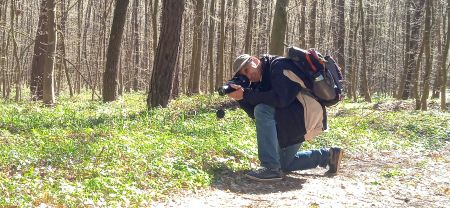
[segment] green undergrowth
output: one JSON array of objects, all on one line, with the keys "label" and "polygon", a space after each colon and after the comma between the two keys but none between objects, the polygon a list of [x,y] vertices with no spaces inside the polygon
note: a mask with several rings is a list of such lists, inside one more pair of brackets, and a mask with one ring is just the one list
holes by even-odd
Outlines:
[{"label": "green undergrowth", "polygon": [[[257,164],[256,140],[253,121],[247,117],[242,110],[227,110],[225,118],[217,119],[214,110],[228,100],[222,97],[201,95],[190,97],[181,97],[171,102],[168,108],[146,109],[144,95],[135,93],[126,95],[117,101],[109,103],[89,100],[89,95],[80,95],[72,98],[60,97],[57,105],[52,108],[43,107],[40,103],[0,101],[0,206],[38,206],[42,204],[73,207],[80,206],[149,206],[152,201],[180,189],[194,189],[207,186],[214,180],[215,174],[221,170],[235,171],[249,169],[251,165]],[[352,152],[366,152],[390,149],[401,150],[413,149],[418,151],[438,148],[450,139],[450,114],[437,111],[387,110],[393,100],[382,101],[380,105],[387,108],[379,108],[367,103],[344,103],[329,109],[329,131],[310,143],[305,143],[303,149],[334,146],[341,146]]]}]

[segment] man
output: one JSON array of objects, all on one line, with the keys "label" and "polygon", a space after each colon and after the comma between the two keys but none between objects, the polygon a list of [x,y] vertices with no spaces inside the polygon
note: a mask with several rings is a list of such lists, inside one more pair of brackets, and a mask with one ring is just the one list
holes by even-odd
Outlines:
[{"label": "man", "polygon": [[248,178],[260,181],[272,181],[281,180],[284,172],[315,168],[319,166],[324,168],[329,165],[327,173],[332,174],[337,173],[343,154],[343,150],[339,148],[322,149],[298,152],[300,146],[305,140],[305,131],[304,110],[302,104],[298,101],[296,96],[303,89],[300,85],[293,81],[283,74],[283,70],[291,70],[305,82],[306,87],[311,87],[311,85],[302,73],[296,67],[291,60],[284,58],[267,55],[259,58],[247,54],[243,54],[235,59],[233,65],[233,69],[237,75],[243,75],[247,77],[251,83],[250,88],[243,88],[238,85],[230,85],[237,90],[227,95],[231,98],[238,101],[242,109],[251,117],[255,119],[256,123],[256,128],[258,152],[258,156],[262,167],[245,174]]}]

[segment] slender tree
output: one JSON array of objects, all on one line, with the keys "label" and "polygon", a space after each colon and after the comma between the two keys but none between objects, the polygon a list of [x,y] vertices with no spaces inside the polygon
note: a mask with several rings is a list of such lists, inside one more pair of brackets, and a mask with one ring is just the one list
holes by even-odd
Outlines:
[{"label": "slender tree", "polygon": [[147,106],[150,108],[159,106],[166,107],[169,101],[172,83],[178,56],[181,29],[183,12],[184,12],[184,0],[180,0],[178,1],[163,1],[163,5],[161,30],[161,34],[165,34],[160,36],[156,54],[152,77],[150,85],[150,89],[147,100]]},{"label": "slender tree", "polygon": [[134,70],[133,85],[133,89],[134,91],[138,91],[139,84],[140,70],[141,66],[140,65],[140,57],[139,36],[139,25],[138,16],[139,0],[134,0],[133,5],[133,26],[134,46]]},{"label": "slender tree", "polygon": [[359,15],[361,27],[361,35],[362,55],[362,66],[360,78],[361,78],[361,91],[364,96],[366,102],[371,102],[371,98],[369,88],[367,74],[367,57],[366,40],[364,14],[363,4],[363,0],[359,0]]},{"label": "slender tree", "polygon": [[425,65],[425,72],[423,78],[423,90],[421,100],[421,109],[423,110],[427,110],[427,100],[429,96],[430,84],[430,78],[432,66],[431,49],[431,35],[430,35],[432,27],[431,24],[431,12],[433,5],[433,0],[426,0],[425,15],[425,20],[424,41]]},{"label": "slender tree", "polygon": [[271,54],[278,55],[283,55],[284,51],[284,40],[286,31],[287,19],[286,8],[289,2],[289,0],[277,0],[276,4],[275,8],[276,7],[274,16],[272,29],[271,36],[269,53]]},{"label": "slender tree", "polygon": [[190,83],[190,88],[189,86],[190,93],[200,93],[200,80],[201,76],[200,72],[202,57],[202,44],[203,40],[202,36],[203,36],[202,30],[203,20],[203,10],[204,4],[203,0],[195,0],[195,6],[193,32],[194,33],[193,38],[193,46],[191,64],[189,83]]},{"label": "slender tree", "polygon": [[117,95],[118,81],[118,66],[119,56],[121,48],[121,44],[123,33],[126,16],[127,8],[130,0],[116,0],[116,6],[115,4],[114,14],[111,31],[107,53],[107,57],[105,71],[103,75],[103,101],[107,102],[116,100]]},{"label": "slender tree", "polygon": [[247,18],[247,23],[245,39],[245,45],[244,52],[248,54],[250,54],[252,53],[251,48],[253,32],[253,1],[255,0],[249,0]]},{"label": "slender tree", "polygon": [[48,0],[42,0],[40,5],[40,9],[38,26],[36,34],[32,64],[31,71],[31,77],[30,88],[32,100],[43,100],[43,88],[44,64],[46,60],[46,55],[48,38],[47,27],[48,22],[47,3]]},{"label": "slender tree", "polygon": [[336,42],[337,48],[337,53],[336,55],[337,61],[342,70],[343,75],[345,76],[346,69],[345,60],[345,42],[346,34],[345,27],[346,29],[345,22],[345,0],[337,0],[337,23],[338,21],[337,29],[338,31],[336,35],[337,35],[337,44]]},{"label": "slender tree", "polygon": [[311,10],[309,16],[309,31],[308,35],[309,35],[308,47],[313,48],[317,47],[316,46],[315,38],[316,34],[316,20],[317,8],[318,0],[312,0]]},{"label": "slender tree", "polygon": [[47,106],[51,106],[55,103],[54,80],[54,64],[56,47],[57,43],[56,22],[56,5],[55,0],[47,0],[47,15],[48,19],[47,30],[48,38],[47,45],[47,49],[44,67],[43,80],[43,101]]},{"label": "slender tree", "polygon": [[215,0],[211,0],[210,4],[209,15],[209,30],[208,47],[207,54],[208,66],[207,64],[208,70],[209,89],[209,93],[213,93],[214,91],[215,86],[214,81],[214,74],[215,70],[213,58],[215,34],[215,19],[214,21],[215,13],[215,6],[216,2]]},{"label": "slender tree", "polygon": [[447,13],[447,32],[446,41],[443,53],[443,59],[441,67],[441,74],[442,76],[440,94],[441,92],[441,105],[440,105],[442,110],[448,110],[446,104],[446,94],[447,78],[448,70],[447,63],[450,45],[450,0],[447,0],[447,9],[446,7]]},{"label": "slender tree", "polygon": [[224,76],[224,60],[225,40],[225,0],[220,0],[220,7],[221,5],[220,12],[220,17],[219,32],[219,36],[217,54],[217,66],[218,64],[216,75],[216,88],[220,86],[223,82]]}]

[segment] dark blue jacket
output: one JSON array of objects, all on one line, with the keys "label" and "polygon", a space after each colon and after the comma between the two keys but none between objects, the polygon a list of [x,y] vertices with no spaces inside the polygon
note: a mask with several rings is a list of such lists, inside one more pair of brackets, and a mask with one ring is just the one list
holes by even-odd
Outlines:
[{"label": "dark blue jacket", "polygon": [[292,81],[283,74],[283,70],[287,69],[295,72],[298,76],[304,80],[305,84],[308,88],[311,86],[311,82],[297,69],[292,61],[288,59],[280,57],[270,56],[267,55],[260,58],[262,65],[262,82],[254,83],[249,87],[244,90],[244,98],[239,101],[240,107],[252,118],[254,118],[254,108],[256,105],[261,103],[269,105],[276,109],[275,118],[277,125],[277,130],[278,140],[281,147],[285,147],[305,141],[304,140],[304,136],[306,132],[304,121],[304,112],[303,107],[296,97],[301,88],[298,84]]}]

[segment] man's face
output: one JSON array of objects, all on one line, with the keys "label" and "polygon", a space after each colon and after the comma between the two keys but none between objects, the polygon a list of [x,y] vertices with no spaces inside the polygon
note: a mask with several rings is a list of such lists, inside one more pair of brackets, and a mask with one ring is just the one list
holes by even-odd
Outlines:
[{"label": "man's face", "polygon": [[[261,72],[258,68],[258,67],[259,60],[255,58],[251,58],[250,62],[245,65],[244,65],[240,71],[240,73],[248,78],[250,82],[259,82],[261,79]],[[256,63],[257,61],[258,63]]]}]

